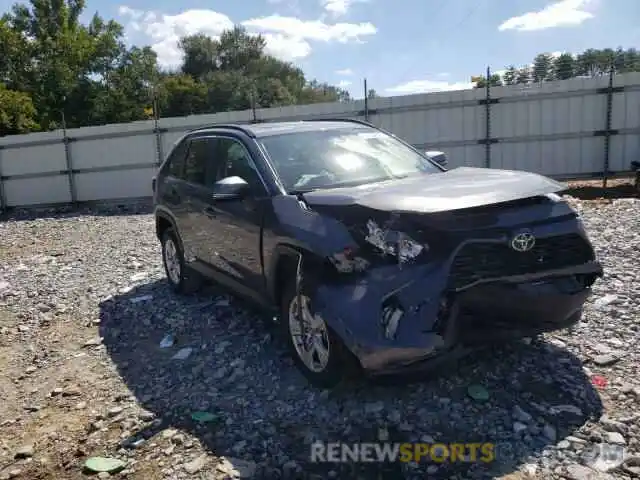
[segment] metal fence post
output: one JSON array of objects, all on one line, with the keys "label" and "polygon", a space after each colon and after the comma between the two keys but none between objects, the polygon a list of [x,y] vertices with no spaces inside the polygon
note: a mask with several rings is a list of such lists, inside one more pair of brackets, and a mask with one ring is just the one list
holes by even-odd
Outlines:
[{"label": "metal fence post", "polygon": [[158,167],[162,164],[164,158],[162,142],[162,137],[163,129],[160,128],[159,123],[159,115],[157,99],[155,92],[154,91],[153,98],[153,108],[154,127],[153,131],[155,136],[156,150],[156,163]]},{"label": "metal fence post", "polygon": [[364,82],[364,113],[365,121],[369,122],[369,118],[368,97],[367,80],[365,77]]},{"label": "metal fence post", "polygon": [[494,143],[498,143],[498,139],[491,137],[491,104],[499,103],[499,98],[491,98],[491,88],[490,84],[491,74],[490,67],[487,67],[485,85],[485,98],[478,101],[478,105],[484,105],[485,109],[485,138],[478,140],[478,144],[484,145],[485,149],[485,168],[491,168],[491,145]]},{"label": "metal fence post", "polygon": [[603,188],[607,188],[607,182],[609,174],[610,158],[611,132],[612,122],[613,92],[613,88],[614,68],[612,64],[610,69],[607,93],[606,122],[605,129],[604,154],[603,177]]},{"label": "metal fence post", "polygon": [[63,141],[65,152],[66,167],[67,171],[70,195],[72,204],[77,203],[77,191],[75,181],[70,143],[74,140],[67,136],[66,122],[65,117],[64,110],[62,110],[61,115],[62,119],[63,137]]},{"label": "metal fence post", "polygon": [[4,213],[6,209],[6,202],[7,204],[6,197],[4,188],[4,184],[2,176],[3,164],[2,165],[3,148],[4,147],[0,146],[0,213]]},{"label": "metal fence post", "polygon": [[490,169],[491,163],[491,142],[490,144],[491,136],[491,93],[490,89],[491,85],[491,73],[489,65],[486,71],[486,99],[485,110],[486,108],[485,117],[486,142],[485,145],[485,167]]}]

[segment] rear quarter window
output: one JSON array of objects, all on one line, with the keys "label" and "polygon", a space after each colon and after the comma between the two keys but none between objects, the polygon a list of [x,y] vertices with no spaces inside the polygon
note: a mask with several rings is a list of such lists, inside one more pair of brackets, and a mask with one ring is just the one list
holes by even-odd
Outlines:
[{"label": "rear quarter window", "polygon": [[184,138],[179,144],[175,146],[168,159],[164,169],[166,174],[178,178],[184,178],[184,170],[185,158],[187,150],[188,142]]}]

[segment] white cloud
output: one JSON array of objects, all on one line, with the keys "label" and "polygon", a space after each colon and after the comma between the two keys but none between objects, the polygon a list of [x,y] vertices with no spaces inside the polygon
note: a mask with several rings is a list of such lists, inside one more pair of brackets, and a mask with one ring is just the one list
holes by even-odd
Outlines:
[{"label": "white cloud", "polygon": [[376,27],[370,23],[340,23],[330,24],[317,20],[307,21],[294,17],[288,17],[277,15],[270,15],[272,16],[251,19],[241,22],[243,26],[263,32],[280,33],[292,37],[325,42],[334,41],[345,43],[349,41],[358,41],[363,36],[372,35],[377,32]]},{"label": "white cloud", "polygon": [[[267,17],[255,18],[240,22],[253,34],[262,34],[267,42],[266,51],[279,58],[289,61],[307,57],[311,53],[312,47],[310,41],[336,42],[345,43],[352,41],[361,41],[362,36],[376,34],[376,29],[371,23],[338,23],[330,24],[315,20],[306,21],[293,17],[274,15]],[[158,63],[165,67],[175,67],[181,63],[182,53],[177,46],[180,37],[201,33],[217,38],[224,31],[233,28],[234,22],[226,15],[212,10],[200,9],[191,9],[175,15],[158,14],[154,12],[146,12],[121,5],[119,12],[121,16],[129,18],[128,28],[142,33],[150,37],[152,46],[158,55]]]},{"label": "white cloud", "polygon": [[368,0],[320,0],[324,10],[335,17],[340,16],[347,14],[352,5],[357,2],[364,2]]},{"label": "white cloud", "polygon": [[342,80],[336,85],[340,88],[344,89],[350,86],[353,82],[346,80]]},{"label": "white cloud", "polygon": [[285,61],[293,61],[297,59],[307,57],[311,52],[311,45],[305,40],[301,38],[287,36],[279,33],[266,33],[262,35],[266,41],[266,51],[270,54]]},{"label": "white cloud", "polygon": [[350,76],[354,74],[353,70],[346,68],[347,69],[338,70],[337,69],[335,73],[338,75],[345,76]]},{"label": "white cloud", "polygon": [[126,6],[120,6],[119,13],[123,16],[130,16],[133,21],[129,24],[130,28],[141,32],[150,37],[152,41],[152,47],[157,54],[159,64],[166,67],[174,67],[180,64],[182,57],[182,53],[178,47],[178,41],[182,36],[204,33],[213,37],[217,37],[225,30],[233,28],[233,23],[228,16],[211,10],[204,10],[196,9],[188,10],[176,15],[159,14],[132,9]]},{"label": "white cloud", "polygon": [[405,95],[409,94],[424,93],[448,91],[463,90],[469,89],[474,87],[474,84],[470,82],[456,82],[452,83],[438,80],[414,80],[386,89],[386,91],[391,94]]},{"label": "white cloud", "polygon": [[585,9],[593,0],[561,0],[551,4],[539,11],[525,13],[525,14],[508,19],[499,26],[498,30],[503,31],[508,30],[529,31],[541,30],[556,27],[578,25],[595,16]]}]

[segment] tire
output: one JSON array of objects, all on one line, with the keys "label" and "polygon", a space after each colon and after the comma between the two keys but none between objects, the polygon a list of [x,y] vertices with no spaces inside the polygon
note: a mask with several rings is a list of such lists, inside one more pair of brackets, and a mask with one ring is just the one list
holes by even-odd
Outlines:
[{"label": "tire", "polygon": [[[173,228],[167,228],[163,233],[161,239],[163,263],[168,282],[174,292],[181,294],[191,294],[197,292],[203,284],[201,274],[186,266],[182,246],[177,234]],[[171,260],[175,256],[176,263]]]},{"label": "tire", "polygon": [[284,290],[281,302],[281,312],[282,332],[289,351],[297,367],[310,383],[318,388],[330,389],[347,379],[357,371],[357,361],[348,350],[340,339],[324,320],[317,318],[316,322],[322,322],[326,330],[324,336],[327,346],[328,360],[325,367],[320,369],[311,369],[305,362],[298,351],[293,339],[297,336],[292,330],[290,315],[290,310],[297,305],[295,282],[291,281]]}]

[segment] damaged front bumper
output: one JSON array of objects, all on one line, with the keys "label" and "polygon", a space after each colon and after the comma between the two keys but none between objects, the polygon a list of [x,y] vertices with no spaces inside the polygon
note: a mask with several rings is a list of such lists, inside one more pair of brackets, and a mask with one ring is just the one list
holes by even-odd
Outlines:
[{"label": "damaged front bumper", "polygon": [[373,269],[353,283],[338,285],[321,285],[316,292],[316,310],[331,326],[357,358],[365,371],[371,374],[385,374],[428,369],[448,360],[464,355],[491,342],[534,335],[567,327],[579,321],[584,303],[590,293],[592,284],[602,273],[602,267],[596,260],[581,265],[522,275],[514,275],[477,282],[462,288],[451,289],[447,287],[448,265],[412,265],[404,268],[384,267]]}]

